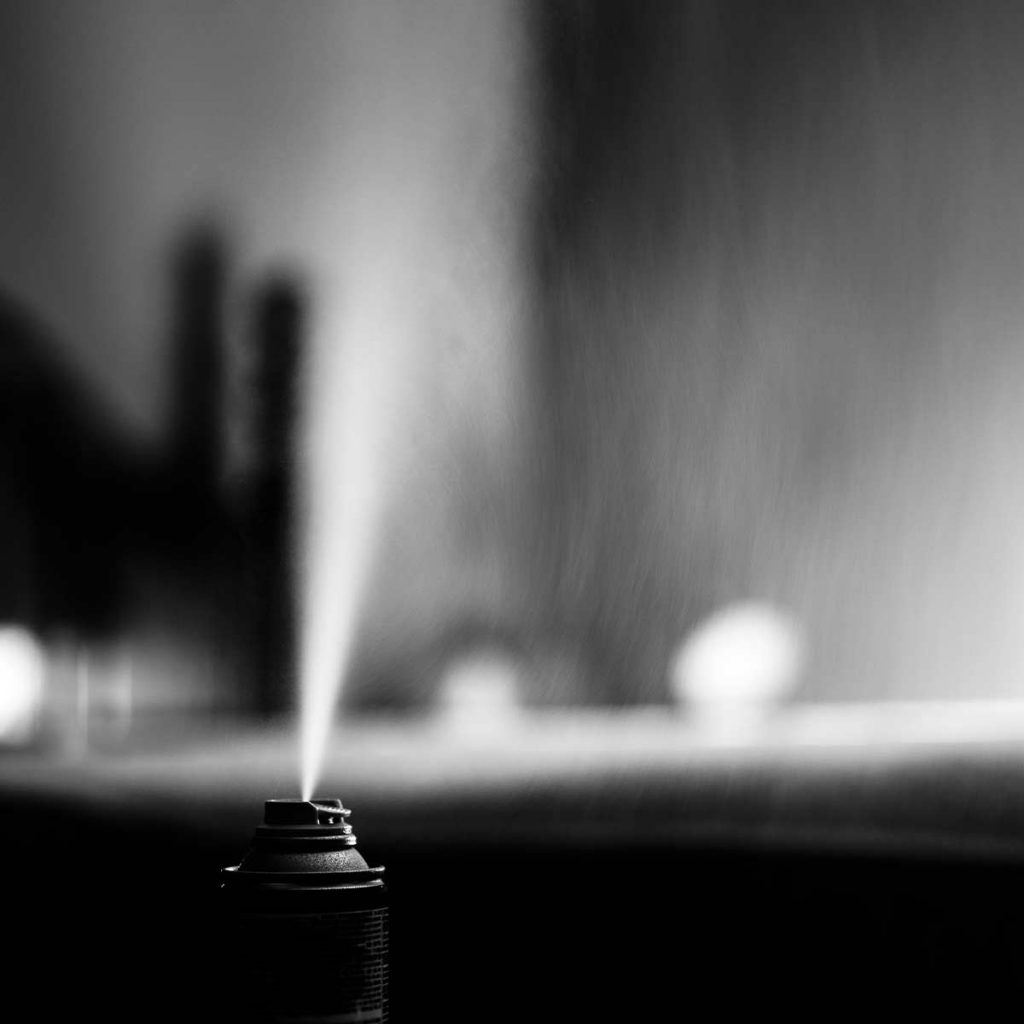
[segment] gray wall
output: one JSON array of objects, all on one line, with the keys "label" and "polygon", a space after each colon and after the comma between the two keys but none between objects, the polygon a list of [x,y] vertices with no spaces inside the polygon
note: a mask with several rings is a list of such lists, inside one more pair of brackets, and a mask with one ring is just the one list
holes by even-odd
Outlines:
[{"label": "gray wall", "polygon": [[1011,3],[726,3],[556,5],[539,20],[547,68],[546,138],[552,164],[538,241],[547,330],[541,351],[552,393],[549,505],[560,525],[558,570],[547,574],[553,613],[600,642],[609,691],[642,698],[662,692],[667,652],[695,621],[720,604],[751,597],[777,602],[805,622],[812,644],[811,670],[801,693],[818,697],[1020,694],[1024,688],[1024,164],[1024,10]]}]

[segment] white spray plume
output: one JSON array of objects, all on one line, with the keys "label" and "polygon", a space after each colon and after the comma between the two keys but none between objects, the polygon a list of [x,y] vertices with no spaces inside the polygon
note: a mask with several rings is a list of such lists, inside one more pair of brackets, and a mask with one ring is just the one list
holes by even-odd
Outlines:
[{"label": "white spray plume", "polygon": [[[321,382],[318,406],[321,420],[317,433],[310,440],[310,462],[306,474],[316,477],[316,487],[307,486],[303,614],[301,640],[301,667],[302,690],[300,733],[302,799],[313,797],[331,729],[338,690],[351,653],[361,598],[369,569],[381,482],[374,476],[369,433],[373,427],[372,398],[380,379],[362,379],[363,388],[345,387],[332,403]],[[356,375],[352,360],[339,360],[349,365],[340,371],[341,380],[352,381]],[[333,382],[340,374],[330,368],[319,381]]]},{"label": "white spray plume", "polygon": [[[344,680],[350,666],[378,550],[382,518],[391,513],[398,480],[414,516],[422,515],[422,497],[409,482],[422,435],[433,437],[445,429],[438,405],[454,423],[501,407],[511,379],[504,361],[508,348],[510,230],[506,219],[524,146],[515,128],[520,105],[518,48],[513,43],[522,15],[505,0],[453,0],[426,8],[410,0],[346,7],[347,71],[353,86],[339,94],[339,104],[350,104],[330,195],[317,222],[306,224],[320,254],[311,351],[303,510],[301,609],[301,792],[309,800],[316,790]],[[460,384],[456,397],[441,382]]]}]

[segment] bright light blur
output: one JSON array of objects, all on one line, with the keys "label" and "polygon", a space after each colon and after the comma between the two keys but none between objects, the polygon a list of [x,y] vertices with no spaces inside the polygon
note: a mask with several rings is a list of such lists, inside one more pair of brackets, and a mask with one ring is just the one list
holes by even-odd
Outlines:
[{"label": "bright light blur", "polygon": [[45,670],[45,657],[42,647],[31,632],[19,626],[3,624],[0,628],[0,742],[21,743],[29,739],[35,728],[43,697]]},{"label": "bright light blur", "polygon": [[458,657],[447,668],[442,679],[439,696],[439,711],[444,724],[461,735],[492,737],[513,727],[520,718],[522,685],[521,670],[509,655],[499,652],[480,651]]},{"label": "bright light blur", "polygon": [[767,711],[780,705],[797,687],[805,661],[805,642],[799,625],[787,614],[771,605],[750,602],[725,607],[700,624],[681,645],[671,668],[671,683],[677,698],[702,721],[716,722],[722,725],[759,718]]}]

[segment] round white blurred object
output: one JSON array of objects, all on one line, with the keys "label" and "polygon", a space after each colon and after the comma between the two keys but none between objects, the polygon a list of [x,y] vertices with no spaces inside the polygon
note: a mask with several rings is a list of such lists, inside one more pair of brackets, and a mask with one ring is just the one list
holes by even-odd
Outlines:
[{"label": "round white blurred object", "polygon": [[673,661],[671,679],[676,698],[699,713],[707,711],[726,714],[759,714],[779,704],[796,687],[804,666],[805,646],[802,630],[792,617],[768,604],[750,602],[726,606],[699,625],[682,643]]},{"label": "round white blurred object", "polygon": [[35,726],[42,698],[45,663],[42,648],[32,633],[23,627],[3,624],[0,628],[0,742],[23,742],[30,737]]},{"label": "round white blurred object", "polygon": [[519,715],[521,682],[519,667],[510,656],[502,652],[483,651],[459,656],[450,663],[442,678],[439,695],[440,710],[447,724],[466,734],[484,733],[490,735],[512,725]]}]

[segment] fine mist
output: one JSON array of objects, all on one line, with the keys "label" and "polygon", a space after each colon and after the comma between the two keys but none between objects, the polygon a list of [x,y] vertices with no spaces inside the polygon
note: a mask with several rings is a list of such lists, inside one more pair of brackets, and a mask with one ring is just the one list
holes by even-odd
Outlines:
[{"label": "fine mist", "polygon": [[[346,186],[322,197],[327,206],[340,205],[331,276],[320,282],[309,394],[302,543],[301,714],[302,788],[304,799],[312,796],[345,675],[349,671],[357,633],[367,634],[367,614],[404,633],[438,630],[446,614],[442,590],[466,602],[482,563],[474,563],[457,526],[465,493],[451,487],[449,453],[462,450],[479,469],[491,458],[505,465],[516,442],[513,428],[521,346],[514,343],[521,311],[517,216],[529,157],[527,127],[522,123],[520,26],[507,4],[464,1],[440,6],[407,3],[348,7],[349,80],[356,93],[349,132],[342,142]],[[388,550],[414,522],[416,543],[397,566]],[[371,577],[386,606],[366,609]]]}]

